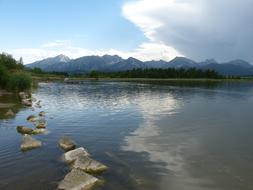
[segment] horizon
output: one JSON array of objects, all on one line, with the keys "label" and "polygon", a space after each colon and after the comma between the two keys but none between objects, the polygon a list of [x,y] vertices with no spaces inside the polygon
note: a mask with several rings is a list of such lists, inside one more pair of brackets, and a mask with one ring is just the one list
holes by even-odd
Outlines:
[{"label": "horizon", "polygon": [[221,1],[215,0],[211,2],[207,0],[202,1],[196,0],[183,1],[179,0],[158,0],[155,5],[149,0],[132,0],[106,1],[90,0],[84,1],[78,0],[73,3],[66,0],[44,1],[37,1],[27,0],[23,1],[13,0],[0,0],[0,15],[2,19],[2,29],[0,32],[0,52],[5,52],[13,55],[17,59],[21,56],[26,64],[63,54],[73,59],[84,56],[96,55],[101,56],[106,54],[111,55],[118,55],[123,58],[133,57],[142,61],[159,60],[169,61],[176,57],[186,57],[198,62],[207,59],[214,59],[218,62],[225,62],[237,59],[244,60],[252,64],[253,59],[251,51],[253,48],[253,38],[252,25],[249,18],[253,14],[249,7],[253,5],[251,1],[233,2],[227,0]]}]

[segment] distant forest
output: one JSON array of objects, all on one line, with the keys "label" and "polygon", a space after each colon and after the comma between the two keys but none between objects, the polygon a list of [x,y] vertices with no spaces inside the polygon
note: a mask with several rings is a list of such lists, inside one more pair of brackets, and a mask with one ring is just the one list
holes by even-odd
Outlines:
[{"label": "distant forest", "polygon": [[213,70],[204,70],[192,68],[186,69],[180,68],[182,69],[167,68],[169,69],[159,69],[152,68],[148,69],[135,69],[126,71],[112,72],[103,72],[93,71],[87,75],[92,78],[101,78],[105,77],[114,78],[153,78],[157,79],[176,78],[204,78],[217,79],[221,79],[225,77],[221,75],[217,72]]}]

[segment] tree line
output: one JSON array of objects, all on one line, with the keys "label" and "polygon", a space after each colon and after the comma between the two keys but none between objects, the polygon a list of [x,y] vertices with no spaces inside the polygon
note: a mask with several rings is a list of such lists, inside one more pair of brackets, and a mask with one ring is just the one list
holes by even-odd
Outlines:
[{"label": "tree line", "polygon": [[172,68],[163,69],[157,68],[149,68],[147,69],[136,69],[124,71],[112,72],[105,72],[93,71],[88,74],[89,77],[93,78],[97,78],[101,77],[101,78],[105,77],[114,78],[155,78],[159,79],[174,78],[191,78],[195,79],[199,78],[218,79],[225,78],[217,72],[213,70],[204,70],[193,68],[186,69],[182,68],[178,69]]}]

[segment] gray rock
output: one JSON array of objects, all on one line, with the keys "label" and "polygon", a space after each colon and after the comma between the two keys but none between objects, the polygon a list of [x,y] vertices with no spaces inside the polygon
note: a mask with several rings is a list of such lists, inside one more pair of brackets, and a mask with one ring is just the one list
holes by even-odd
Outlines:
[{"label": "gray rock", "polygon": [[76,148],[76,145],[74,141],[68,137],[61,137],[58,143],[59,143],[59,145],[63,150],[67,151],[72,150]]},{"label": "gray rock", "polygon": [[73,169],[71,172],[66,175],[64,179],[60,182],[58,186],[58,190],[86,190],[90,189],[98,183],[99,183],[99,179],[88,174],[82,171],[77,169]]},{"label": "gray rock", "polygon": [[108,169],[108,167],[101,163],[90,158],[91,157],[81,155],[81,156],[78,157],[75,161],[73,165],[73,168],[82,170],[88,173],[99,173],[104,171]]},{"label": "gray rock", "polygon": [[89,154],[87,150],[82,147],[66,152],[63,156],[63,160],[68,163],[75,162],[73,161],[77,160],[78,157],[83,156],[89,156]]},{"label": "gray rock", "polygon": [[17,128],[17,132],[21,133],[22,134],[33,134],[33,132],[34,130],[30,128],[22,126],[17,126],[16,130]]},{"label": "gray rock", "polygon": [[33,115],[31,115],[27,117],[27,121],[34,122],[37,120],[37,117]]},{"label": "gray rock", "polygon": [[6,112],[5,116],[10,117],[14,117],[15,115],[15,113],[10,109]]},{"label": "gray rock", "polygon": [[42,142],[32,138],[30,135],[27,135],[23,136],[23,137],[21,145],[21,150],[24,151],[34,149],[42,146]]},{"label": "gray rock", "polygon": [[44,117],[45,116],[45,112],[43,111],[42,110],[39,114],[39,116]]}]

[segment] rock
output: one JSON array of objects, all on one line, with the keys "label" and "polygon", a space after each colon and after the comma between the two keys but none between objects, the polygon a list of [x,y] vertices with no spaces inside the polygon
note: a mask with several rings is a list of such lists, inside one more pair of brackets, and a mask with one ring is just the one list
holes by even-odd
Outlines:
[{"label": "rock", "polygon": [[40,147],[42,146],[42,142],[32,138],[30,135],[26,135],[24,136],[23,137],[21,146],[21,150],[24,151],[29,150]]},{"label": "rock", "polygon": [[89,156],[89,154],[86,149],[85,149],[82,147],[66,152],[63,156],[63,160],[68,163],[74,162],[78,157],[83,156]]},{"label": "rock", "polygon": [[43,111],[42,110],[39,114],[39,116],[44,117],[45,116],[45,112]]},{"label": "rock", "polygon": [[58,143],[59,143],[59,145],[63,150],[67,151],[72,150],[76,148],[76,146],[75,142],[71,139],[67,137],[61,137]]},{"label": "rock", "polygon": [[30,128],[22,126],[17,126],[16,130],[17,128],[17,132],[21,133],[22,134],[33,134],[33,132],[34,130]]},{"label": "rock", "polygon": [[11,117],[15,116],[15,113],[10,109],[6,112],[5,116],[10,117]]},{"label": "rock", "polygon": [[27,120],[31,122],[35,122],[37,119],[37,117],[33,115],[31,115],[27,117]]},{"label": "rock", "polygon": [[88,174],[82,171],[77,169],[73,169],[71,172],[66,175],[64,179],[60,182],[58,186],[58,190],[86,190],[90,189],[98,183],[99,183],[99,179]]},{"label": "rock", "polygon": [[32,102],[36,102],[37,101],[36,98],[32,97],[31,98]]},{"label": "rock", "polygon": [[108,167],[101,163],[90,158],[91,157],[81,155],[81,156],[78,157],[75,161],[73,165],[73,168],[82,170],[88,173],[99,173],[104,171],[108,169]]},{"label": "rock", "polygon": [[36,128],[39,129],[45,129],[46,128],[46,124],[42,123],[38,123],[37,125],[36,123]]},{"label": "rock", "polygon": [[40,134],[42,134],[46,133],[46,130],[42,128],[38,129],[33,129],[33,134],[35,135]]},{"label": "rock", "polygon": [[22,99],[21,103],[25,106],[30,106],[28,107],[32,106],[32,101],[29,99]]},{"label": "rock", "polygon": [[42,128],[46,128],[47,123],[45,119],[44,118],[41,118],[37,119],[35,124],[36,128],[41,129]]},{"label": "rock", "polygon": [[19,92],[19,95],[20,99],[28,99],[29,98],[29,94],[25,92]]}]

